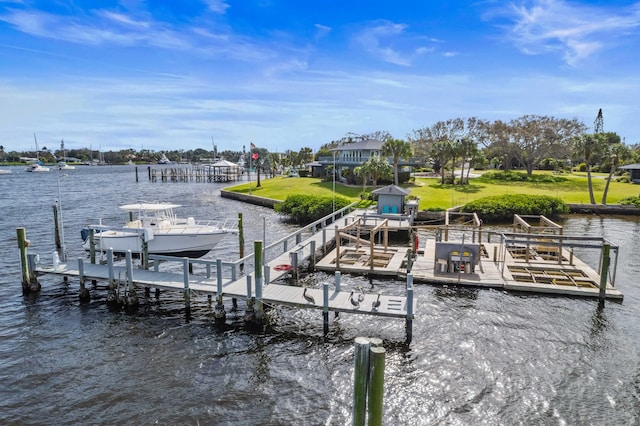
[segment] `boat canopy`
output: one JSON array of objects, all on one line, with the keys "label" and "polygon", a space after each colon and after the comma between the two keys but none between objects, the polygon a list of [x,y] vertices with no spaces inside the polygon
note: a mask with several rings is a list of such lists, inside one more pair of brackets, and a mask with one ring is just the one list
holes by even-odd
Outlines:
[{"label": "boat canopy", "polygon": [[148,211],[146,212],[155,211],[162,211],[175,208],[181,207],[182,206],[177,204],[161,203],[139,203],[137,204],[132,204],[120,206],[120,209],[133,212],[136,211]]}]

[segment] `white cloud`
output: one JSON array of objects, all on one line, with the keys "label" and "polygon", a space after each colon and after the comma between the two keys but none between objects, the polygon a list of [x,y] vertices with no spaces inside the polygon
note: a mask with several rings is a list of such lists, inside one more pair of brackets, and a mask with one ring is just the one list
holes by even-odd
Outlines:
[{"label": "white cloud", "polygon": [[509,37],[519,49],[528,54],[559,53],[568,65],[574,65],[615,43],[617,39],[635,32],[640,26],[640,3],[627,9],[600,7],[567,2],[560,0],[535,0],[529,3],[512,4],[507,8],[500,10],[493,10],[486,16],[491,19],[500,16],[506,17],[511,23],[506,27]]},{"label": "white cloud", "polygon": [[230,6],[226,1],[222,0],[205,0],[205,3],[210,11],[211,11],[218,14],[224,14],[226,11]]}]

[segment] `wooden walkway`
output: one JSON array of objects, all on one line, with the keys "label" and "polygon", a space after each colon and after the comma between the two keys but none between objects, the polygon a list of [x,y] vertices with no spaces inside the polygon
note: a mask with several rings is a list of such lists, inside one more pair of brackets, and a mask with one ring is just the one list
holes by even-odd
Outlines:
[{"label": "wooden walkway", "polygon": [[[322,288],[307,288],[277,283],[290,274],[297,274],[295,262],[299,265],[308,260],[314,264],[317,253],[335,238],[335,228],[338,220],[348,222],[352,216],[338,211],[333,219],[324,218],[266,247],[264,253],[276,249],[278,254],[264,264],[262,286],[257,290],[255,270],[246,275],[236,273],[240,265],[254,258],[254,254],[233,262],[225,261],[223,266],[231,266],[232,272],[226,274],[221,262],[196,259],[170,258],[151,255],[150,259],[179,262],[183,264],[182,273],[153,270],[135,269],[131,266],[120,265],[92,264],[83,259],[56,266],[38,265],[35,271],[39,274],[50,274],[79,278],[83,284],[86,280],[124,282],[129,281],[136,287],[165,290],[191,291],[216,297],[220,296],[246,300],[254,298],[267,305],[280,305],[328,311],[354,313],[406,319],[412,322],[414,309],[412,280],[407,280],[407,296],[400,296],[365,293],[357,289],[344,290],[340,288],[339,274],[332,284],[323,284]],[[184,273],[188,266],[188,262],[195,264],[206,264],[209,276]],[[296,244],[289,248],[287,242],[295,238]],[[303,232],[310,233],[303,240]]]}]

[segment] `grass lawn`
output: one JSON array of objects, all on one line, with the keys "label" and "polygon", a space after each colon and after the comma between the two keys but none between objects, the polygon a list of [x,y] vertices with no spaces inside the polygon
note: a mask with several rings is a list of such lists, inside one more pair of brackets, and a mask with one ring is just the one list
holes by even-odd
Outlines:
[{"label": "grass lawn", "polygon": [[[446,208],[464,204],[476,199],[494,195],[513,194],[549,195],[558,197],[567,203],[589,203],[589,197],[586,177],[567,175],[566,181],[554,183],[500,182],[486,183],[472,178],[469,185],[440,185],[438,178],[417,178],[413,184],[401,185],[420,199],[419,209],[423,210],[431,208]],[[271,179],[262,179],[260,188],[256,188],[256,181],[251,182],[251,191],[253,195],[283,200],[290,194],[303,194],[325,196],[333,196],[333,182],[324,182],[316,178],[298,178],[276,177]],[[607,204],[614,204],[623,198],[640,193],[640,187],[627,183],[620,183],[612,181],[609,188],[607,199]],[[336,195],[355,201],[359,201],[363,186],[348,186],[335,183]],[[600,203],[605,183],[604,179],[597,177],[593,179],[594,196],[596,203]],[[226,188],[226,190],[249,194],[249,183]],[[366,190],[370,192],[373,188],[368,186]]]}]

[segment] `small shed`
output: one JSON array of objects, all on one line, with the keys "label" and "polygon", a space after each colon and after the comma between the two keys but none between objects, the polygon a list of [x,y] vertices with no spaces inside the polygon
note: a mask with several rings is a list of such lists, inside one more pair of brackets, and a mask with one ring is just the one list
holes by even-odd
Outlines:
[{"label": "small shed", "polygon": [[634,183],[640,183],[640,164],[636,163],[619,167],[619,169],[628,171],[630,175],[630,180]]},{"label": "small shed", "polygon": [[388,186],[371,191],[376,195],[378,200],[377,209],[377,214],[404,214],[405,198],[411,192],[396,185],[388,185]]}]

